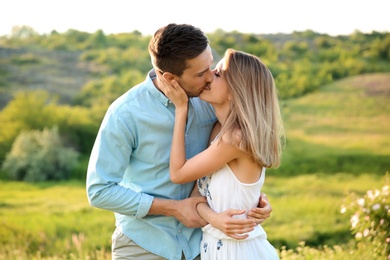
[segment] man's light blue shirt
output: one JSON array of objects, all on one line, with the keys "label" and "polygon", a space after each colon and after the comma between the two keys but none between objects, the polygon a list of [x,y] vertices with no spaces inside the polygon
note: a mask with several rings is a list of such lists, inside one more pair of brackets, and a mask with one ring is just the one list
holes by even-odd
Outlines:
[{"label": "man's light blue shirt", "polygon": [[[174,105],[154,86],[152,79],[156,76],[152,70],[144,82],[132,88],[113,103],[109,108],[101,124],[90,158],[87,177],[87,192],[89,201],[93,206],[115,212],[116,225],[121,227],[123,233],[144,249],[168,259],[180,260],[183,252],[187,259],[194,259],[200,251],[201,230],[186,227],[173,217],[147,215],[154,198],[179,200],[187,198],[192,191],[193,183],[181,184],[175,184],[170,181],[169,170],[169,161],[174,122],[175,110]],[[187,159],[207,148],[210,134],[216,119],[213,107],[198,98],[191,98],[189,102],[188,119],[185,138]]]}]

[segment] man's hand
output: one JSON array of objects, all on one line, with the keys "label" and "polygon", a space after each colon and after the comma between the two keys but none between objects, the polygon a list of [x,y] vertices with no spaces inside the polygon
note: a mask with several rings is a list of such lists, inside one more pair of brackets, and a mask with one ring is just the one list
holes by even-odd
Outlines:
[{"label": "man's hand", "polygon": [[184,225],[190,228],[197,228],[202,227],[208,224],[204,219],[200,217],[198,213],[196,208],[199,203],[207,203],[207,199],[204,197],[191,197],[186,199],[178,201],[175,202],[176,205],[172,215],[177,219]]},{"label": "man's hand", "polygon": [[255,220],[256,224],[260,224],[270,217],[272,210],[271,203],[270,205],[268,197],[266,194],[262,193],[259,202],[258,207],[256,208],[251,209],[248,213],[248,218],[256,219]]}]

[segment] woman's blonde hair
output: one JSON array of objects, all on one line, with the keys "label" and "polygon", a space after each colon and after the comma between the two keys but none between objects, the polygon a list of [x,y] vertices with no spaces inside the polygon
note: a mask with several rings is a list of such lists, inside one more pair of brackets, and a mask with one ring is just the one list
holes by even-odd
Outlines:
[{"label": "woman's blonde hair", "polygon": [[231,103],[230,111],[225,121],[221,130],[221,135],[226,133],[230,140],[237,140],[236,133],[240,133],[239,142],[235,142],[241,150],[245,151],[264,167],[271,168],[275,168],[279,167],[281,160],[282,145],[284,140],[284,129],[281,116],[277,91],[272,74],[265,64],[256,56],[243,52],[232,49],[227,49],[224,56],[224,63],[223,77],[226,79],[231,96]]}]

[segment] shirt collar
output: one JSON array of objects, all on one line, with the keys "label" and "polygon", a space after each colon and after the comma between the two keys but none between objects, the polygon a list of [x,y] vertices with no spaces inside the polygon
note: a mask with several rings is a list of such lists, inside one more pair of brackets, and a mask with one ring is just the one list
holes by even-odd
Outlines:
[{"label": "shirt collar", "polygon": [[154,79],[156,78],[156,74],[154,69],[153,69],[149,71],[147,78],[148,82],[147,87],[152,96],[165,106],[168,107],[169,103],[171,103],[171,101],[154,85],[153,80]]}]

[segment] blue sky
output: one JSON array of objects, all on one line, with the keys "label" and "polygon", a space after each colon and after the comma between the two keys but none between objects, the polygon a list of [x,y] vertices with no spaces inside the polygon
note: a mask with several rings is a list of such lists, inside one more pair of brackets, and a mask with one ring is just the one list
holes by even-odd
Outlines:
[{"label": "blue sky", "polygon": [[345,35],[357,30],[367,33],[374,31],[390,32],[390,0],[384,0],[330,0],[326,1],[304,0],[241,0],[230,3],[230,1],[200,0],[195,1],[175,0],[168,1],[146,0],[112,0],[108,1],[98,0],[13,0],[2,2],[0,13],[0,35],[9,34],[14,25],[26,25],[30,26],[40,33],[50,33],[53,29],[62,33],[69,29],[91,32],[101,29],[106,33],[130,32],[136,30],[140,31],[144,34],[151,34],[158,28],[170,22],[193,24],[206,32],[212,32],[218,28],[228,31],[236,30],[247,33],[290,33],[294,31],[303,31],[309,29],[321,33],[326,33],[332,35]]}]

